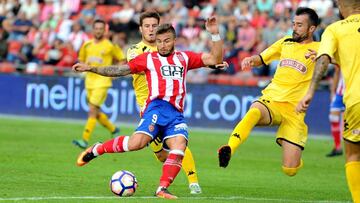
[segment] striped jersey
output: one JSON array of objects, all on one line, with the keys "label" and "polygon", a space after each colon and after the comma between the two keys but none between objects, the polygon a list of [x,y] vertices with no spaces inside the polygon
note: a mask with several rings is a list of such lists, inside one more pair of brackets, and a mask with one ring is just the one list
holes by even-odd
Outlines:
[{"label": "striped jersey", "polygon": [[128,62],[131,72],[134,73],[144,72],[149,90],[149,94],[142,112],[146,109],[147,106],[152,100],[159,99],[169,102],[177,109],[181,112],[183,112],[186,93],[186,74],[188,70],[203,67],[204,64],[201,58],[201,53],[197,53],[185,51],[174,51],[173,53],[166,57],[161,56],[158,52],[149,52],[139,55],[132,60]]}]

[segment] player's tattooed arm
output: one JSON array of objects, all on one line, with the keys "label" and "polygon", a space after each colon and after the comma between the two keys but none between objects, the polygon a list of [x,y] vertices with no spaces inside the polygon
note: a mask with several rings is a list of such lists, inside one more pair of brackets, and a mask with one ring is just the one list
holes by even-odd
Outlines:
[{"label": "player's tattooed arm", "polygon": [[111,77],[116,77],[123,76],[131,74],[131,72],[130,67],[126,64],[124,65],[114,65],[98,67],[91,67],[89,71],[100,75]]},{"label": "player's tattooed arm", "polygon": [[131,74],[131,72],[130,68],[127,64],[121,65],[116,65],[97,67],[89,66],[88,64],[82,63],[77,63],[72,66],[73,71],[78,72],[92,72],[101,75],[111,77],[125,76],[126,75]]},{"label": "player's tattooed arm", "polygon": [[313,75],[312,80],[310,87],[309,92],[314,93],[316,90],[319,83],[326,71],[330,62],[331,62],[331,58],[330,57],[326,55],[323,55],[319,57],[316,63],[315,68]]}]

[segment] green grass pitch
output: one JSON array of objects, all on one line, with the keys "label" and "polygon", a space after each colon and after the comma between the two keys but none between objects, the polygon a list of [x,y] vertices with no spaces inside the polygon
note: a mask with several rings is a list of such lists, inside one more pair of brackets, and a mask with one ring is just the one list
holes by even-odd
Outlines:
[{"label": "green grass pitch", "polygon": [[[71,144],[72,139],[80,137],[84,124],[80,122],[10,118],[0,117],[0,202],[163,202],[167,200],[155,199],[153,195],[159,180],[161,169],[161,165],[147,148],[140,151],[123,154],[107,154],[94,160],[88,165],[81,167],[75,166],[76,159],[81,150]],[[180,198],[175,202],[326,202],[350,202],[351,198],[347,187],[344,169],[344,157],[328,158],[324,156],[331,148],[333,142],[329,139],[309,139],[303,155],[304,167],[295,177],[286,177],[281,170],[281,148],[276,145],[274,136],[262,136],[261,133],[252,134],[233,156],[229,166],[225,169],[218,167],[217,154],[218,147],[227,142],[229,132],[190,130],[190,140],[189,145],[195,157],[199,180],[204,193],[197,195],[189,195],[187,179],[182,171],[169,189]],[[138,190],[132,198],[119,198],[113,195],[109,188],[109,179],[114,172],[122,169],[129,170],[135,174],[139,183]],[[103,141],[110,138],[110,135],[102,126],[98,125],[90,141]],[[136,126],[124,126],[120,125],[123,134],[130,134]]]}]

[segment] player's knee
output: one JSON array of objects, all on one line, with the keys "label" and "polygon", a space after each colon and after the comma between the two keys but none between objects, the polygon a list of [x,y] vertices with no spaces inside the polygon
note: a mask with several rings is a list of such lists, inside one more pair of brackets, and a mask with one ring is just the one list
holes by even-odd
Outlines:
[{"label": "player's knee", "polygon": [[134,136],[130,136],[128,144],[128,148],[130,151],[134,151],[139,150],[145,147],[149,141],[146,136],[147,135],[143,136],[135,135],[136,136],[132,135]]}]

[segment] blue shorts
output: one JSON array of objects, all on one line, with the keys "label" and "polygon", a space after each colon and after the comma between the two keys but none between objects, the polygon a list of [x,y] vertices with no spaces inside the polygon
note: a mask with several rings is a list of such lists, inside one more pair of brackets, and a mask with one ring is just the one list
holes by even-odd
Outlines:
[{"label": "blue shorts", "polygon": [[330,111],[343,111],[345,110],[345,106],[343,102],[343,95],[336,94],[333,99],[330,105]]},{"label": "blue shorts", "polygon": [[[188,141],[188,136],[187,125],[184,117],[182,112],[180,112],[173,106],[168,102],[161,100],[152,100],[146,109],[140,122],[135,132],[136,133],[143,133],[149,135],[153,140],[160,136],[163,143],[167,139],[173,137],[179,136],[183,136]],[[167,147],[164,143],[164,148],[168,148]]]}]

